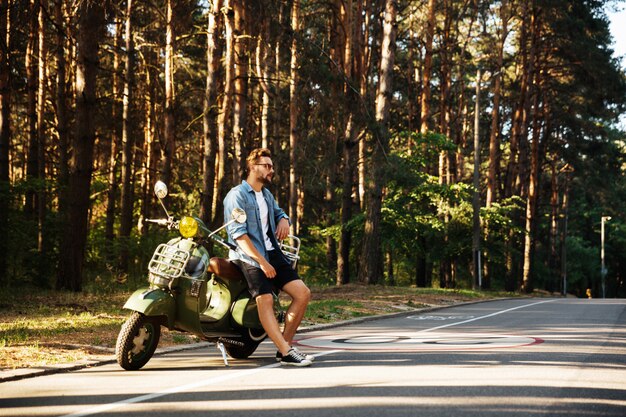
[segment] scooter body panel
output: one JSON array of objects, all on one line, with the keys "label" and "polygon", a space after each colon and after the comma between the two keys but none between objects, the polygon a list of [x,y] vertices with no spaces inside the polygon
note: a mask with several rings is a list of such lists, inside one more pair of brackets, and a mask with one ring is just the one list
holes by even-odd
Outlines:
[{"label": "scooter body panel", "polygon": [[257,329],[261,329],[262,327],[258,314],[256,302],[247,291],[241,293],[233,305],[231,313],[233,321],[240,326]]}]

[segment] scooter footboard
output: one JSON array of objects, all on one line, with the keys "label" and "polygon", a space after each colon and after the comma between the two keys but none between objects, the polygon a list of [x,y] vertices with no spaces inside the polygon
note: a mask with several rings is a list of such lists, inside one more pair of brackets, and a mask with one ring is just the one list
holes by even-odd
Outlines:
[{"label": "scooter footboard", "polygon": [[136,291],[130,296],[123,307],[125,309],[136,311],[150,317],[163,317],[163,325],[167,325],[169,329],[174,329],[174,319],[176,315],[176,303],[174,297],[170,294],[158,289],[152,289],[144,288]]}]

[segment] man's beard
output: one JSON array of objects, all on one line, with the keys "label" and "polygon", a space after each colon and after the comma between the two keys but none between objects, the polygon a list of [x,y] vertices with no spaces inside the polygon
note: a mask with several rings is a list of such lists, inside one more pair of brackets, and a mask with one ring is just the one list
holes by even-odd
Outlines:
[{"label": "man's beard", "polygon": [[266,185],[270,185],[272,182],[273,175],[269,174],[265,176],[263,176],[260,178],[263,184]]}]

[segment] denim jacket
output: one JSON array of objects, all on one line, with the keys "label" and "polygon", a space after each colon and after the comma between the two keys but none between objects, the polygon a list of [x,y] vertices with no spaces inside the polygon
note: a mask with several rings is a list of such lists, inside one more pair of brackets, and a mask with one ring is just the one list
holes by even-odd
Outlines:
[{"label": "denim jacket", "polygon": [[[233,209],[240,208],[244,210],[247,216],[246,222],[242,224],[234,222],[227,226],[229,241],[236,244],[236,239],[246,234],[248,235],[254,245],[261,255],[268,259],[268,254],[264,242],[260,210],[258,206],[253,188],[244,180],[241,184],[231,189],[224,199],[224,216],[225,222],[230,220]],[[276,224],[283,218],[289,219],[287,215],[278,205],[272,194],[267,188],[263,187],[262,192],[268,207],[268,212],[269,234],[270,240],[275,249],[280,249],[275,235],[276,231]],[[243,259],[242,254],[231,250],[229,253],[229,259]]]}]

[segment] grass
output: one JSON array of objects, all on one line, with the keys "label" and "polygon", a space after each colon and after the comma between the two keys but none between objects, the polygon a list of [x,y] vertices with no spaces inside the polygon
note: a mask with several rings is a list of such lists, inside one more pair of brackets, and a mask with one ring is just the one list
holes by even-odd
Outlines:
[{"label": "grass", "polygon": [[[129,313],[121,307],[132,292],[128,290],[113,291],[105,293],[70,293],[29,289],[21,289],[13,292],[3,291],[0,295],[0,369],[44,366],[71,362],[85,358],[112,354],[120,327]],[[351,284],[347,286],[312,288],[313,297],[302,325],[308,325],[333,322],[371,315],[388,313],[434,305],[447,305],[462,301],[493,297],[499,294],[460,290],[422,289],[401,287],[364,286]],[[194,336],[162,328],[160,347],[191,343],[197,340]],[[288,299],[282,299],[284,305],[288,305]]]},{"label": "grass", "polygon": [[308,321],[314,320],[319,323],[326,323],[349,319],[368,315],[361,302],[356,302],[348,300],[322,300],[320,301],[312,301],[307,310],[307,317]]}]

